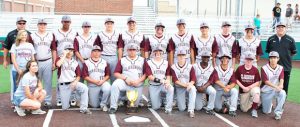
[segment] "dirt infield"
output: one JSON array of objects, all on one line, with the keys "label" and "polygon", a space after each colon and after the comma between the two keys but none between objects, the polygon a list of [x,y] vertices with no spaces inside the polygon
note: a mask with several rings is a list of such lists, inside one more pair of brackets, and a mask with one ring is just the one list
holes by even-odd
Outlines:
[{"label": "dirt infield", "polygon": [[[250,116],[250,112],[246,113],[238,112],[238,116],[234,118],[229,116],[226,114],[220,114],[220,116],[229,121],[233,123],[234,125],[243,127],[248,126],[263,127],[267,126],[286,127],[297,127],[300,123],[300,113],[299,111],[300,105],[288,102],[285,105],[285,110],[282,119],[279,121],[274,120],[274,116],[273,113],[268,115],[259,112],[259,118],[253,118]],[[54,108],[52,116],[50,117],[49,126],[52,127],[71,127],[84,127],[82,126],[91,127],[113,127],[112,121],[109,115],[105,112],[97,110],[92,110],[93,114],[91,115],[86,115],[79,113],[78,107],[74,108],[70,111],[62,111],[57,107],[52,107]],[[195,111],[195,118],[189,118],[187,112],[180,112],[175,109],[171,115],[165,114],[163,110],[155,111],[167,125],[171,127],[224,127],[231,126],[220,118],[216,116],[212,116],[208,115],[203,111]],[[0,103],[0,127],[14,127],[18,126],[27,127],[40,127],[44,125],[45,119],[47,115],[32,115],[28,113],[26,117],[20,117],[15,113],[14,113],[10,107],[9,98],[9,94],[0,94],[0,99],[2,100]],[[143,107],[136,115],[149,118],[152,121],[149,123],[127,123],[123,120],[131,115],[125,115],[125,108],[121,107],[115,115],[117,124],[121,127],[157,127],[162,126],[161,122],[158,119],[147,107]]]}]

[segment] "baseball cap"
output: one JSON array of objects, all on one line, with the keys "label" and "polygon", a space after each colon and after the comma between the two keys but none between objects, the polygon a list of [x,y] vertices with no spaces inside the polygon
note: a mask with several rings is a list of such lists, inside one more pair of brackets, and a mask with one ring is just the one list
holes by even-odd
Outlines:
[{"label": "baseball cap", "polygon": [[152,50],[155,51],[163,51],[164,50],[162,46],[157,46]]},{"label": "baseball cap", "polygon": [[245,26],[245,30],[248,29],[254,29],[254,26],[251,24],[249,24]]},{"label": "baseball cap", "polygon": [[269,57],[278,57],[279,59],[279,53],[275,51],[271,51],[269,54]]},{"label": "baseball cap", "polygon": [[204,56],[210,57],[211,55],[211,53],[207,51],[203,51],[201,54],[201,56],[203,56],[206,57]]},{"label": "baseball cap", "polygon": [[46,20],[43,18],[39,19],[38,20],[38,24],[47,24]]},{"label": "baseball cap", "polygon": [[157,22],[159,23],[156,23],[155,27],[161,27],[165,28],[165,25],[161,22]]},{"label": "baseball cap", "polygon": [[177,23],[177,25],[182,24],[186,24],[185,20],[183,18],[179,18],[177,21],[176,25]]},{"label": "baseball cap", "polygon": [[231,26],[231,24],[227,21],[223,21],[222,23],[222,27],[225,26]]},{"label": "baseball cap", "polygon": [[19,21],[27,22],[24,17],[17,17],[17,21],[15,22],[21,22]]},{"label": "baseball cap", "polygon": [[65,15],[63,16],[61,21],[71,21],[71,17],[67,15]]},{"label": "baseball cap", "polygon": [[253,53],[249,52],[247,52],[245,58],[246,59],[254,60],[255,59],[255,55]]},{"label": "baseball cap", "polygon": [[87,21],[85,21],[82,23],[82,27],[87,26],[91,26],[91,23]]},{"label": "baseball cap", "polygon": [[137,50],[138,48],[137,44],[133,43],[129,43],[127,47],[127,49],[133,49]]},{"label": "baseball cap", "polygon": [[184,50],[180,49],[177,53],[177,55],[186,55],[187,54],[186,50]]},{"label": "baseball cap", "polygon": [[94,45],[92,49],[92,51],[97,50],[101,51],[101,47],[97,45]]},{"label": "baseball cap", "polygon": [[276,27],[281,26],[282,26],[286,27],[286,23],[280,21],[280,23],[279,21],[276,25]]},{"label": "baseball cap", "polygon": [[200,24],[200,28],[205,27],[209,27],[209,25],[205,22],[201,22]]},{"label": "baseball cap", "polygon": [[228,57],[227,58],[231,59],[231,55],[228,54],[228,53],[224,53],[218,58],[221,59],[224,57]]},{"label": "baseball cap", "polygon": [[127,23],[132,22],[136,22],[136,19],[135,18],[131,16],[131,18],[130,16],[127,20]]},{"label": "baseball cap", "polygon": [[114,20],[110,17],[108,17],[106,18],[104,23],[110,22],[114,23]]},{"label": "baseball cap", "polygon": [[64,50],[74,50],[74,49],[73,45],[66,45],[64,48]]}]

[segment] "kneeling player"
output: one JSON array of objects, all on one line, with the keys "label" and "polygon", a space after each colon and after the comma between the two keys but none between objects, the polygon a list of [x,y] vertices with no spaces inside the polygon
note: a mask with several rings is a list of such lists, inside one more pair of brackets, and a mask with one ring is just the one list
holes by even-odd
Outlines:
[{"label": "kneeling player", "polygon": [[[237,106],[238,96],[238,90],[235,88],[234,88],[236,85],[236,81],[234,69],[229,66],[229,62],[231,58],[231,55],[227,54],[223,54],[220,58],[221,63],[220,65],[216,67],[216,72],[217,70],[219,81],[220,79],[221,83],[217,83],[213,86],[216,90],[215,109],[218,112],[226,113],[228,110],[229,107],[229,115],[235,117],[236,115]],[[225,102],[225,107],[221,107],[223,106],[223,100],[222,98],[223,96],[226,101]]]},{"label": "kneeling player", "polygon": [[168,61],[164,60],[163,57],[163,47],[159,46],[153,49],[153,57],[155,57],[147,61],[146,68],[146,74],[150,80],[149,83],[150,84],[149,89],[150,99],[152,104],[152,108],[155,110],[160,108],[162,100],[161,95],[162,92],[166,93],[166,100],[165,113],[170,114],[172,110],[172,105],[174,92],[174,88],[170,83],[171,78],[170,67],[168,64]]},{"label": "kneeling player", "polygon": [[[110,70],[109,65],[105,60],[101,58],[101,50],[100,46],[99,46],[94,45],[92,49],[91,54],[91,58],[90,58],[84,62],[83,67],[83,72],[82,72],[84,79],[88,82],[89,94],[89,101],[90,105],[94,108],[96,108],[100,106],[101,109],[106,112],[108,110],[107,106],[110,93],[111,86],[108,81],[110,76]],[[101,98],[101,103],[100,100],[100,96]]]},{"label": "kneeling player", "polygon": [[62,109],[65,110],[69,108],[70,107],[69,100],[70,102],[71,92],[75,90],[80,96],[80,112],[85,114],[89,114],[93,113],[88,109],[88,87],[84,84],[80,82],[79,83],[80,77],[80,68],[77,61],[73,59],[74,50],[73,45],[66,45],[64,49],[63,55],[56,60],[56,65],[58,68],[58,81],[60,93],[62,104]]},{"label": "kneeling player", "polygon": [[258,117],[257,111],[258,105],[258,104],[260,101],[260,90],[259,85],[260,87],[260,79],[261,81],[260,75],[258,70],[254,65],[253,67],[252,63],[255,58],[255,55],[250,52],[248,53],[246,53],[245,60],[245,65],[242,65],[237,68],[236,73],[237,84],[239,85],[239,91],[241,95],[240,106],[240,107],[243,112],[247,112],[252,106],[252,113],[251,111],[252,117]]},{"label": "kneeling player", "polygon": [[201,53],[201,62],[197,63],[192,66],[194,66],[197,80],[196,85],[197,92],[196,99],[196,110],[201,110],[203,107],[205,103],[204,101],[204,97],[207,93],[209,97],[208,99],[208,103],[206,109],[206,113],[210,115],[214,115],[215,114],[213,110],[214,109],[214,105],[216,94],[216,90],[211,86],[217,79],[217,74],[214,69],[213,67],[209,62],[211,55],[211,53],[206,51],[205,51]]},{"label": "kneeling player", "polygon": [[261,89],[262,109],[263,113],[271,113],[272,107],[272,102],[273,98],[276,98],[277,102],[277,104],[274,111],[276,120],[280,120],[283,112],[283,106],[285,102],[286,97],[286,93],[283,89],[284,75],[284,70],[282,66],[277,64],[279,60],[279,56],[278,52],[273,51],[269,53],[269,63],[265,65],[261,68],[261,73],[263,86]]},{"label": "kneeling player", "polygon": [[185,50],[180,50],[177,52],[177,56],[178,62],[172,65],[171,70],[172,75],[172,79],[175,84],[176,90],[177,100],[179,111],[184,111],[186,108],[186,94],[188,94],[188,109],[189,115],[192,119],[194,116],[195,103],[196,95],[196,89],[194,85],[194,84],[196,80],[195,71],[192,65],[188,63],[190,62],[188,61],[186,61],[186,57],[187,51]]}]

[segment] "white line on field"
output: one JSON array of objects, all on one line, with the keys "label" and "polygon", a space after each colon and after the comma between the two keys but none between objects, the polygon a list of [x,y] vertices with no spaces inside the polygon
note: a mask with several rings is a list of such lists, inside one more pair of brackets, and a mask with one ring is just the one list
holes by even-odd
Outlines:
[{"label": "white line on field", "polygon": [[[169,127],[169,126],[160,116],[156,111],[151,108],[148,108],[151,112],[161,124],[163,127]],[[147,102],[150,101],[143,95],[142,94],[142,98]]]},{"label": "white line on field", "polygon": [[49,111],[48,109],[48,112],[43,124],[43,127],[48,127],[50,123],[52,117],[53,111],[51,108]]},{"label": "white line on field", "polygon": [[218,118],[222,120],[228,124],[233,127],[240,127],[238,126],[232,122],[220,115],[216,113],[215,114]]},{"label": "white line on field", "polygon": [[120,127],[117,122],[116,115],[114,114],[109,114],[109,116],[113,125],[113,127]]}]

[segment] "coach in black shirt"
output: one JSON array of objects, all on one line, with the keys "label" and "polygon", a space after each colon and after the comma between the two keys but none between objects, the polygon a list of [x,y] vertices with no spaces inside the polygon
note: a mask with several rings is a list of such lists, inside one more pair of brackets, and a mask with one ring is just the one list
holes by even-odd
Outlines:
[{"label": "coach in black shirt", "polygon": [[270,37],[269,38],[267,42],[266,51],[268,53],[272,52],[270,51],[275,51],[279,53],[280,58],[278,63],[284,67],[284,88],[283,88],[288,94],[288,87],[291,69],[292,69],[292,56],[294,56],[297,52],[297,51],[294,39],[290,36],[286,34],[286,24],[282,22],[278,22],[276,26],[276,34]]}]

